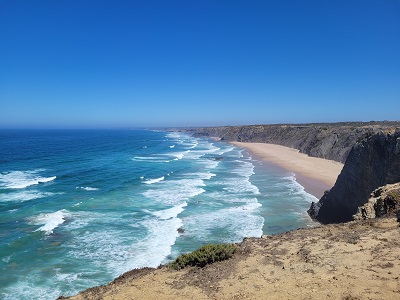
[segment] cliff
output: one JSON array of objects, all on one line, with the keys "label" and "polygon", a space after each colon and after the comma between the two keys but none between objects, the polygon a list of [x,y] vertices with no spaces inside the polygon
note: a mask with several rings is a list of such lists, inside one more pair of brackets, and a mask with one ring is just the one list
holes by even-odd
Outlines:
[{"label": "cliff", "polygon": [[290,124],[268,125],[227,126],[216,127],[188,128],[183,130],[196,136],[201,137],[218,137],[226,141],[251,142],[269,143],[281,145],[297,149],[301,152],[311,156],[333,160],[344,163],[352,147],[363,139],[380,131],[396,127],[400,127],[400,122],[350,122],[346,123],[331,123],[309,124]]},{"label": "cliff", "polygon": [[249,238],[238,244],[237,249],[232,258],[203,267],[187,267],[178,271],[163,266],[157,269],[145,269],[129,271],[107,285],[89,289],[70,299],[185,299],[398,299],[400,287],[400,262],[399,258],[400,234],[398,224],[394,218],[383,218],[346,223],[325,225],[313,228],[301,229],[274,236],[265,236],[261,238]]},{"label": "cliff", "polygon": [[326,192],[318,203],[313,203],[308,211],[311,217],[322,223],[333,223],[344,222],[352,220],[352,216],[357,213],[357,208],[368,202],[369,196],[373,190],[385,185],[400,182],[400,131],[396,131],[391,133],[380,133],[370,136],[354,146],[349,154],[344,166],[335,184],[330,191]]}]

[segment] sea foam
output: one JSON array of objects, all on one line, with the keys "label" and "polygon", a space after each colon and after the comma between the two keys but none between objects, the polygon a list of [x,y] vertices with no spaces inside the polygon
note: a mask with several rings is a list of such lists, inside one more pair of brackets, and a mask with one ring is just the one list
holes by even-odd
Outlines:
[{"label": "sea foam", "polygon": [[54,193],[46,192],[41,192],[34,190],[30,191],[24,190],[26,191],[21,191],[8,193],[0,194],[0,202],[14,201],[18,202],[22,202],[37,199],[48,197],[55,195]]},{"label": "sea foam", "polygon": [[58,226],[65,222],[66,217],[70,214],[65,210],[60,210],[53,213],[44,213],[37,216],[31,218],[31,224],[36,225],[44,225],[35,230],[36,231],[44,231],[47,235],[53,233],[53,230]]},{"label": "sea foam", "polygon": [[181,179],[179,180],[171,180],[167,182],[163,182],[157,189],[149,189],[143,193],[144,196],[158,202],[168,205],[177,205],[182,203],[182,201],[186,200],[201,194],[205,192],[203,188],[205,185],[202,179]]},{"label": "sea foam", "polygon": [[318,200],[315,196],[314,196],[306,192],[303,186],[299,184],[296,180],[295,174],[291,174],[293,175],[287,177],[283,177],[282,179],[287,181],[283,183],[287,189],[288,188],[289,188],[291,195],[299,195],[303,196],[306,201],[310,203],[319,201]]},{"label": "sea foam", "polygon": [[187,205],[187,203],[185,202],[181,204],[168,209],[153,212],[149,212],[153,215],[159,218],[160,219],[165,220],[177,217],[184,209]]},{"label": "sea foam", "polygon": [[194,235],[198,238],[209,240],[216,238],[212,236],[215,230],[224,230],[229,231],[229,235],[218,237],[224,242],[239,242],[245,237],[260,237],[262,234],[262,229],[264,221],[264,218],[259,215],[260,204],[256,202],[252,202],[243,205],[211,211],[195,215],[184,219],[184,225],[187,230],[188,234]]},{"label": "sea foam", "polygon": [[55,180],[57,176],[48,177],[44,177],[37,175],[43,170],[34,170],[32,171],[13,171],[4,173],[0,173],[0,188],[17,189],[22,189],[36,184],[49,182]]},{"label": "sea foam", "polygon": [[187,151],[172,153],[166,154],[174,157],[176,158],[173,160],[178,160],[182,159],[185,155],[186,154],[190,152],[190,150],[185,150]]},{"label": "sea foam", "polygon": [[258,187],[254,185],[250,182],[248,178],[244,178],[246,179],[227,179],[223,182],[226,186],[222,188],[225,190],[235,194],[245,194],[249,193],[255,195],[261,194],[258,188]]},{"label": "sea foam", "polygon": [[153,184],[164,180],[165,178],[163,175],[162,177],[153,179],[150,179],[143,182],[146,184]]},{"label": "sea foam", "polygon": [[80,189],[88,191],[95,191],[99,190],[99,188],[89,187],[76,187],[76,189]]},{"label": "sea foam", "polygon": [[[179,234],[177,229],[182,227],[182,220],[176,216],[183,210],[186,204],[182,202],[179,206],[153,212],[147,212],[154,217],[139,220],[132,218],[132,225],[133,230],[141,234],[132,234],[132,230],[128,230],[122,231],[118,225],[121,221],[121,214],[112,214],[107,216],[107,221],[110,225],[101,230],[85,230],[71,242],[69,256],[73,258],[85,259],[100,267],[105,268],[115,277],[131,269],[145,267],[158,267],[171,252],[171,248]],[[89,228],[93,226],[91,224],[98,223],[99,219],[98,214],[91,214],[84,214],[76,215],[73,222],[67,225],[67,229]]]},{"label": "sea foam", "polygon": [[167,134],[166,137],[173,139],[178,139],[182,136],[177,132],[171,132]]}]

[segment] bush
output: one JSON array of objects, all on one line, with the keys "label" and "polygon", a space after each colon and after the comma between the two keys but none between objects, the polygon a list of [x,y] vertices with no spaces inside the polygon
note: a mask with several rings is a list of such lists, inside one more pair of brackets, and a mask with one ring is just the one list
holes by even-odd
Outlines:
[{"label": "bush", "polygon": [[235,244],[210,244],[204,246],[193,252],[186,254],[181,255],[168,265],[170,266],[168,267],[178,270],[182,269],[187,266],[192,266],[203,267],[207,265],[218,261],[222,261],[230,258],[234,253],[237,247]]}]

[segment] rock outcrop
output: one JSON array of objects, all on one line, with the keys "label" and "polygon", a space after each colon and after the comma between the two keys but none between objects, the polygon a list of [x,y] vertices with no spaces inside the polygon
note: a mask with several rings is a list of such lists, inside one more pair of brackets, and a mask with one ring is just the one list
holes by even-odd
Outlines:
[{"label": "rock outcrop", "polygon": [[333,188],[329,191],[325,193],[318,203],[313,203],[308,211],[311,217],[322,223],[337,223],[350,221],[357,212],[358,208],[368,202],[370,193],[379,187],[389,184],[400,182],[400,130],[389,132],[381,132],[371,136],[354,146],[349,154],[342,171],[339,176]]},{"label": "rock outcrop", "polygon": [[400,122],[350,122],[346,123],[331,123],[309,124],[291,124],[269,125],[227,126],[183,129],[197,137],[218,137],[222,140],[229,141],[270,143],[281,145],[297,149],[301,152],[310,156],[329,159],[344,163],[352,147],[361,140],[382,130],[386,130],[390,128],[400,127]]},{"label": "rock outcrop", "polygon": [[[353,217],[354,220],[362,220],[375,218],[380,217],[390,217],[397,216],[399,219],[400,217],[400,183],[386,185],[377,189],[372,192],[369,199],[367,203],[360,207],[358,209],[357,213]],[[398,221],[400,222],[400,218]]]}]

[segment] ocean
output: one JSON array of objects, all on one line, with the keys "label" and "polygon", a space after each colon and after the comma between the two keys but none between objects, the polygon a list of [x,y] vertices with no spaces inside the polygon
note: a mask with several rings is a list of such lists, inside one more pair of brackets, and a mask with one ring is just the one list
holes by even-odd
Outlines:
[{"label": "ocean", "polygon": [[316,198],[306,192],[295,180],[294,174],[280,170],[253,157],[244,150],[223,142],[190,136],[184,133],[143,130],[0,130],[0,299],[55,299],[61,295],[72,295],[86,288],[107,283],[132,268],[155,267],[167,263],[180,254],[192,251],[207,243],[239,242],[245,237],[259,237],[263,234],[274,234],[314,224],[306,214],[308,207]]}]

